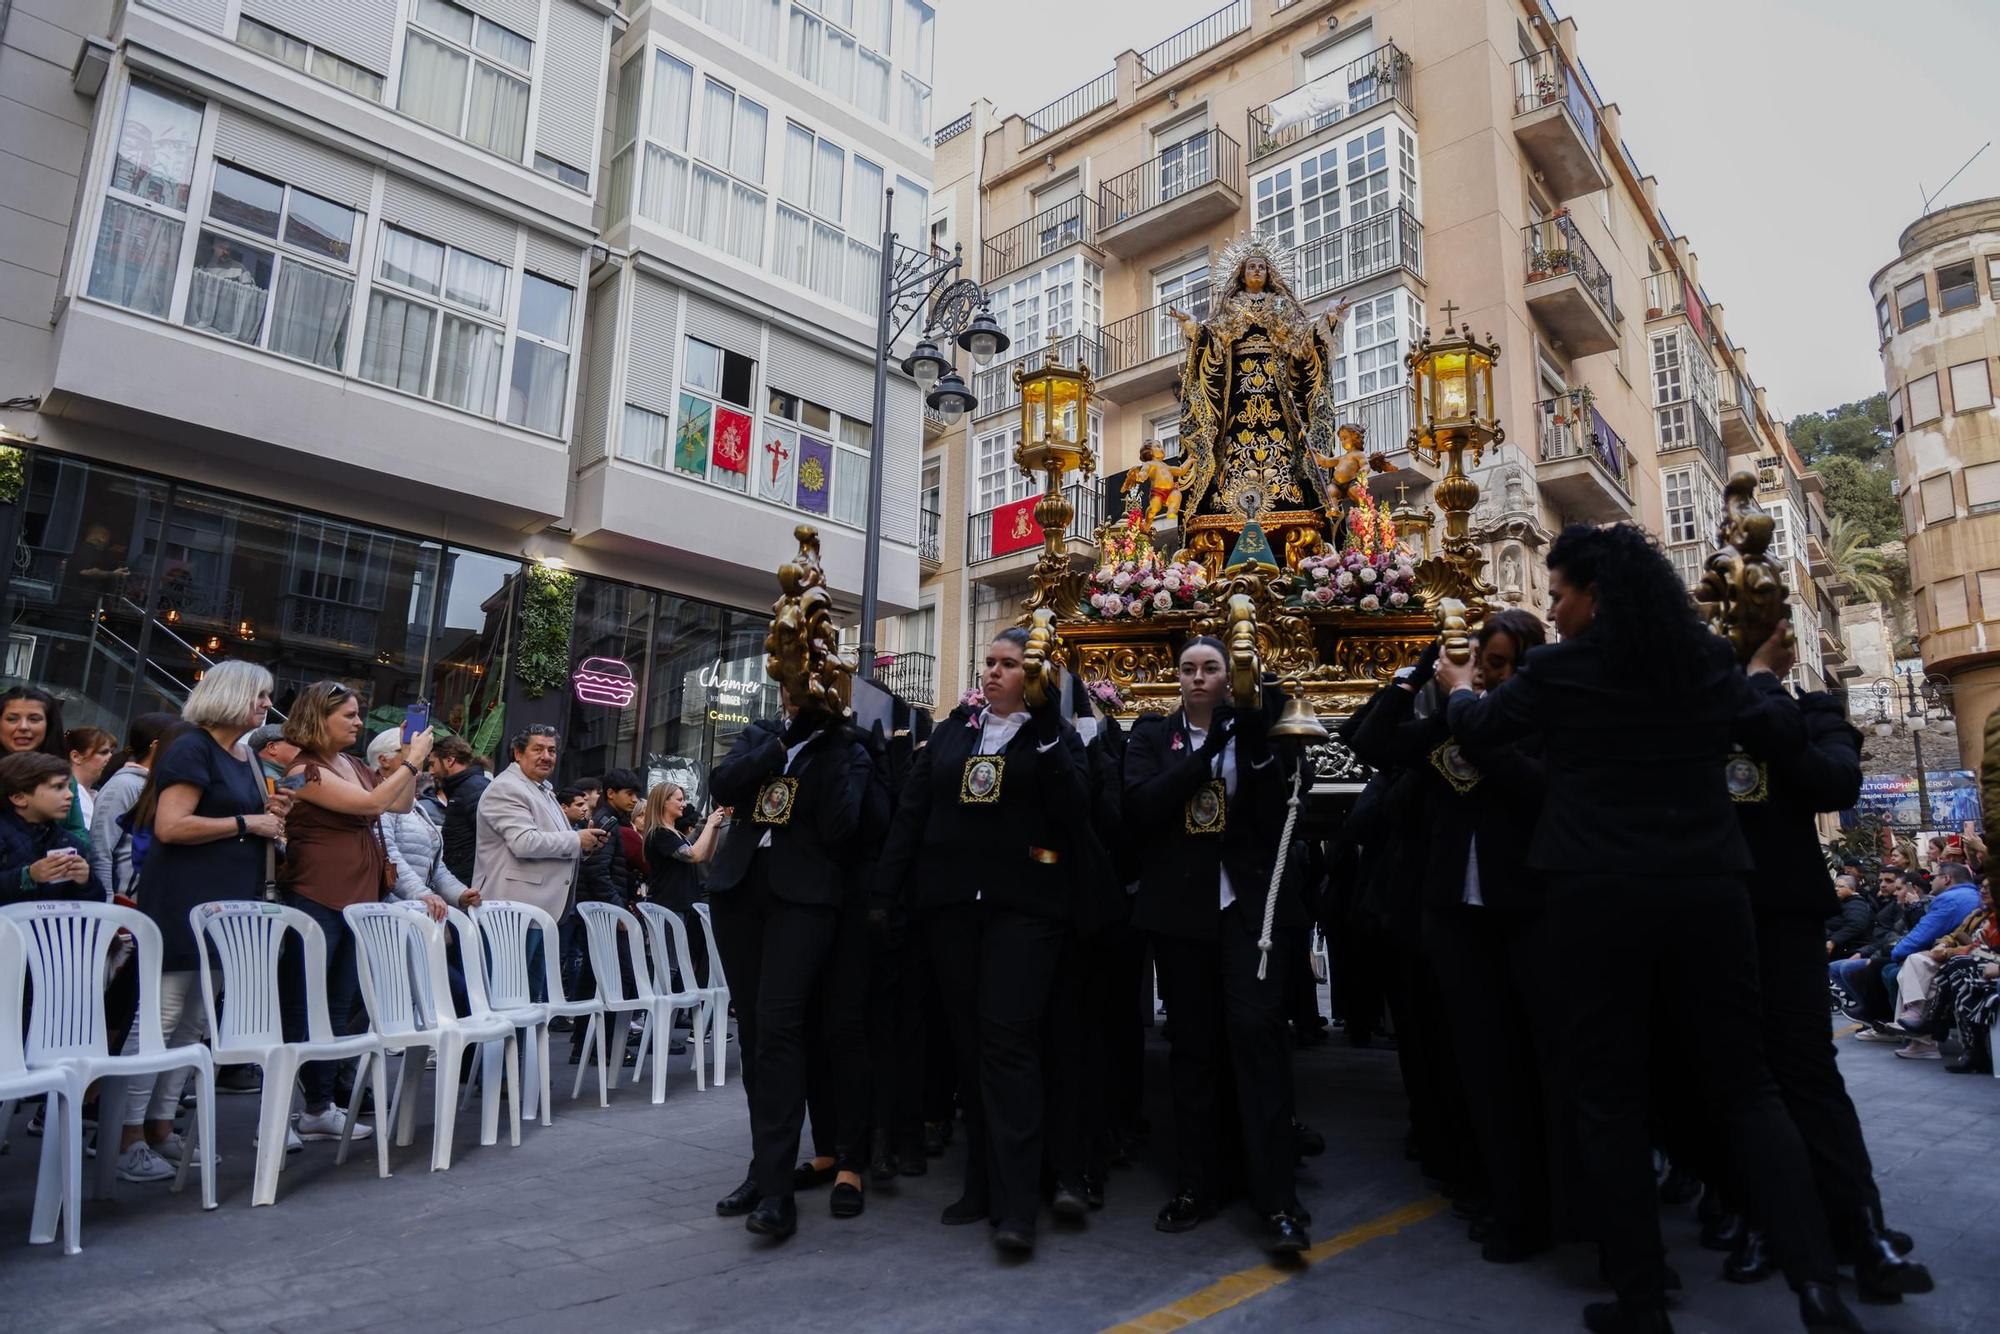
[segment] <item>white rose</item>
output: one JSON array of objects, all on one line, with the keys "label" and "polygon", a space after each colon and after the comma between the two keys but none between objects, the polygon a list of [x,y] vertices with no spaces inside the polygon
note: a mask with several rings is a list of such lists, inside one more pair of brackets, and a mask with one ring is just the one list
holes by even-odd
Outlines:
[{"label": "white rose", "polygon": [[1197,599],[1193,605],[1193,611],[1200,613],[1207,613],[1210,609],[1210,604],[1205,600]]},{"label": "white rose", "polygon": [[1335,580],[1336,586],[1343,591],[1350,591],[1354,586],[1355,580],[1353,574],[1347,571],[1342,571]]},{"label": "white rose", "polygon": [[1399,591],[1391,594],[1388,600],[1392,606],[1400,607],[1406,605],[1410,599],[1408,594],[1404,592]]},{"label": "white rose", "polygon": [[1372,612],[1380,609],[1380,599],[1371,594],[1361,598],[1359,605],[1362,610]]},{"label": "white rose", "polygon": [[1379,576],[1376,570],[1371,567],[1363,567],[1355,573],[1363,585],[1375,583]]},{"label": "white rose", "polygon": [[1154,594],[1153,605],[1160,609],[1169,609],[1172,605],[1172,598],[1169,592],[1163,589]]},{"label": "white rose", "polygon": [[1316,582],[1327,582],[1331,577],[1329,570],[1323,566],[1313,567],[1312,576]]},{"label": "white rose", "polygon": [[1166,589],[1176,591],[1182,587],[1182,580],[1177,571],[1169,570],[1163,577],[1162,582]]},{"label": "white rose", "polygon": [[1112,587],[1122,593],[1131,584],[1131,575],[1121,572],[1112,579]]}]

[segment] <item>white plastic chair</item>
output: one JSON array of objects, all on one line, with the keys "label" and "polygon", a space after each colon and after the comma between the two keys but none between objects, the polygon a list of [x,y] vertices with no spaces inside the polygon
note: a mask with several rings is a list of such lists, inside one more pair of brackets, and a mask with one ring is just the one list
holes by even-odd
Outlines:
[{"label": "white plastic chair", "polygon": [[[502,1012],[533,1004],[528,961],[530,933],[539,928],[543,947],[546,1002],[540,1002],[549,1017],[601,1019],[604,1010],[597,999],[569,1000],[561,982],[559,931],[553,917],[532,904],[510,901],[482,902],[471,912],[486,946],[487,982],[490,1002]],[[540,1036],[540,1100],[542,1125],[552,1124],[548,1028],[544,1023]],[[607,1069],[601,1024],[595,1030],[601,1106],[608,1106]],[[580,1062],[571,1099],[579,1097],[584,1071],[584,1064]]]},{"label": "white plastic chair", "polygon": [[641,903],[638,910],[647,923],[656,963],[656,990],[671,986],[671,975],[666,962],[671,947],[671,959],[682,980],[680,994],[692,998],[696,1006],[694,1064],[699,1078],[704,1066],[703,1041],[711,1041],[715,1055],[715,1083],[720,1087],[724,1052],[722,1024],[726,1024],[727,990],[721,990],[719,1010],[716,990],[701,985],[696,977],[685,924],[680,915],[655,904]]},{"label": "white plastic chair", "polygon": [[[226,1065],[256,1065],[263,1071],[252,1206],[275,1204],[299,1067],[306,1061],[359,1061],[335,1163],[346,1162],[359,1109],[372,1069],[376,1106],[386,1107],[386,1061],[380,1040],[372,1033],[338,1037],[332,1032],[326,986],[326,947],[323,931],[312,917],[291,907],[258,901],[226,901],[202,904],[189,912],[191,928],[200,943],[199,971],[215,1062]],[[297,932],[301,949],[307,1014],[307,1038],[289,1042],[284,1037],[280,961],[288,932]],[[379,1178],[390,1176],[386,1133],[375,1135]],[[226,1005],[220,1005],[210,955],[219,962]]]},{"label": "white plastic chair", "polygon": [[714,1048],[714,1082],[718,1087],[724,1084],[727,1029],[731,999],[730,989],[712,923],[709,904],[697,901],[692,907],[706,941],[707,975],[702,984],[703,988],[716,997],[713,1013],[712,1043]]},{"label": "white plastic chair", "polygon": [[[397,1146],[409,1145],[414,1135],[415,1094],[422,1067],[412,1065],[412,1052],[426,1048],[435,1051],[433,1171],[449,1170],[456,1109],[456,1075],[468,1046],[490,1041],[504,1041],[511,1110],[511,1143],[518,1147],[520,1122],[518,1057],[513,1026],[501,1017],[459,1018],[451,1005],[443,930],[421,910],[390,903],[366,903],[347,906],[342,913],[355,937],[359,978],[371,1025],[385,1052],[402,1054],[393,1113]],[[490,1099],[483,1108],[481,1144],[497,1143],[498,1104]]]},{"label": "white plastic chair", "polygon": [[[0,911],[20,929],[35,997],[29,1020],[25,1056],[29,1068],[62,1067],[84,1088],[99,1080],[99,1149],[94,1187],[97,1198],[109,1198],[116,1171],[117,1139],[124,1125],[128,1079],[192,1066],[197,1078],[195,1129],[188,1151],[199,1150],[204,1210],[217,1208],[214,1175],[214,1062],[206,1044],[166,1047],[159,1007],[163,945],[157,925],[136,910],[102,903],[57,901],[9,905]],[[137,971],[139,1009],[134,1022],[140,1048],[131,1055],[110,1054],[103,1006],[108,957],[120,929],[128,932],[136,949],[131,964]],[[177,1174],[173,1189],[182,1189],[182,1174]]]},{"label": "white plastic chair", "polygon": [[[696,1011],[700,1002],[690,993],[661,994],[654,985],[644,943],[645,926],[627,910],[610,904],[584,901],[576,906],[586,928],[588,948],[608,1029],[613,1015],[623,1014],[627,1020],[610,1034],[612,1050],[619,1050],[632,1015],[645,1015],[648,1028],[630,1082],[637,1084],[643,1067],[646,1048],[655,1035],[666,1035],[653,1054],[652,1102],[664,1103],[666,1054],[674,1016],[683,1010]],[[632,966],[634,989],[628,994],[624,985],[619,953],[621,935]],[[697,1055],[694,1064],[698,1087],[703,1087],[702,1061]]]},{"label": "white plastic chair", "polygon": [[[517,1035],[517,1050],[522,1032],[526,1034],[527,1044],[521,1052],[522,1079],[513,1086],[516,1098],[527,1090],[519,1113],[532,1121],[542,1100],[537,1096],[546,1081],[541,1072],[546,1069],[546,1026],[551,1016],[545,1003],[532,1001],[525,986],[520,990],[518,1002],[502,1006],[493,999],[490,955],[484,946],[483,935],[470,915],[455,907],[447,907],[445,921],[457,940],[471,1019],[496,1014],[512,1023]],[[480,1088],[483,1101],[497,1097],[502,1049],[497,1043],[482,1043]],[[460,1106],[471,1097],[472,1085],[466,1083]]]},{"label": "white plastic chair", "polygon": [[31,1245],[53,1242],[59,1212],[63,1226],[65,1254],[80,1254],[82,1133],[81,1106],[84,1088],[71,1070],[62,1066],[28,1067],[20,1039],[25,975],[25,943],[12,923],[0,917],[0,1136],[5,1134],[18,1099],[37,1094],[45,1095],[44,1136],[30,1231]]}]

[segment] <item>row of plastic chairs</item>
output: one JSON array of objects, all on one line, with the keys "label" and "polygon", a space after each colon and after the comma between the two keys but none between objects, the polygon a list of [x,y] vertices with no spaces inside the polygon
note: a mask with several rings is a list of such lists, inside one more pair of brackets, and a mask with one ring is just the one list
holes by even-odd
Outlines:
[{"label": "row of plastic chairs", "polygon": [[[652,1046],[654,1103],[664,1101],[666,1040],[679,1013],[691,1015],[695,1034],[691,1068],[704,1088],[704,1038],[713,1039],[716,1084],[721,1085],[729,995],[705,906],[696,905],[711,960],[706,985],[696,980],[683,920],[656,905],[641,905],[639,918],[613,905],[579,904],[598,988],[594,998],[569,1000],[562,990],[554,919],[533,905],[494,901],[435,923],[420,905],[396,903],[352,905],[342,914],[357,941],[357,969],[371,1029],[359,1035],[334,1034],[326,997],[324,936],[315,920],[295,909],[252,900],[204,904],[189,913],[201,949],[199,973],[210,1043],[167,1047],[159,1016],[161,940],[154,922],[129,908],[70,902],[14,905],[0,910],[0,1132],[8,1123],[16,1100],[40,1093],[48,1102],[30,1241],[50,1243],[60,1218],[66,1253],[79,1251],[83,1095],[99,1080],[98,1197],[109,1196],[129,1078],[190,1066],[197,1078],[195,1126],[172,1188],[182,1190],[190,1160],[199,1156],[204,1209],[214,1209],[214,1071],[217,1065],[256,1065],[263,1075],[252,1204],[274,1203],[297,1073],[307,1061],[359,1061],[336,1162],[345,1163],[364,1091],[389,1112],[376,1139],[378,1175],[389,1176],[388,1125],[402,1147],[413,1139],[419,1052],[436,1054],[432,1171],[449,1169],[461,1062],[472,1047],[482,1048],[482,1144],[496,1143],[500,1099],[511,1105],[510,1142],[518,1146],[523,1097],[518,1032],[529,1035],[529,1111],[551,1125],[548,1031],[554,1017],[583,1018],[598,1068],[600,1105],[608,1105],[607,1037],[616,1017],[618,1050],[634,1017],[647,1021],[631,1082],[636,1084]],[[119,932],[130,933],[138,975],[137,1049],[131,1056],[109,1052],[103,997]],[[279,967],[290,934],[296,934],[306,982],[307,1037],[285,1041]],[[466,1015],[452,1003],[445,929],[457,936],[467,997]],[[541,932],[544,1000],[535,1000],[530,968],[533,932]],[[32,978],[35,1000],[22,1046],[23,978]],[[394,1096],[386,1096],[386,1059],[401,1055]],[[580,1062],[571,1098],[579,1097],[586,1067]]]}]

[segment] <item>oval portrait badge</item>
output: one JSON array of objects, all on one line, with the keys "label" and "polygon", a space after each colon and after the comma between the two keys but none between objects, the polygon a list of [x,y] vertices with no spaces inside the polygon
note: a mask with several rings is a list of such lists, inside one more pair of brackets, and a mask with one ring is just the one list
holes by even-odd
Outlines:
[{"label": "oval portrait badge", "polygon": [[1741,751],[1731,754],[1725,766],[1725,776],[1730,795],[1736,802],[1760,802],[1766,799],[1768,783],[1765,766]]},{"label": "oval portrait badge", "polygon": [[1225,827],[1227,810],[1225,785],[1222,779],[1211,779],[1196,791],[1188,800],[1185,812],[1185,829],[1188,834],[1205,835],[1221,833]]},{"label": "oval portrait badge", "polygon": [[1004,758],[997,755],[975,755],[967,759],[962,775],[960,799],[963,804],[989,804],[999,800],[1004,774]]}]

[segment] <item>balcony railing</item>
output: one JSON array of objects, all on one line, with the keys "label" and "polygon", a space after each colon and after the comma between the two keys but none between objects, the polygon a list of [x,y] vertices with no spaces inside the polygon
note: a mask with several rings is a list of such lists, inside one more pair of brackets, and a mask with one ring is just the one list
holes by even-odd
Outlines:
[{"label": "balcony railing", "polygon": [[1143,83],[1248,29],[1251,21],[1251,0],[1232,0],[1229,4],[1139,54],[1139,81]]},{"label": "balcony railing", "polygon": [[1544,51],[1514,62],[1516,81],[1516,116],[1528,115],[1546,106],[1561,103],[1571,116],[1581,137],[1601,163],[1601,153],[1598,115],[1583,81],[1572,76],[1566,62],[1554,51]]},{"label": "balcony railing", "polygon": [[1030,145],[1068,125],[1115,101],[1117,97],[1117,72],[1115,67],[1026,117],[1025,143]]},{"label": "balcony railing", "polygon": [[919,534],[918,553],[921,560],[935,564],[941,561],[941,514],[935,510],[926,508],[919,511]]},{"label": "balcony railing", "polygon": [[1412,105],[1411,61],[1394,43],[1386,43],[1339,69],[1333,70],[1248,113],[1250,156],[1252,162],[1288,147],[1314,133],[1386,101],[1397,101],[1408,110]]},{"label": "balcony railing", "polygon": [[[1025,365],[1036,367],[1046,364],[1049,349],[1045,346],[1022,354],[1008,361],[981,369],[975,374],[974,393],[978,400],[975,416],[982,418],[1019,408],[1020,392],[1012,377],[1015,367]],[[1085,365],[1096,378],[1105,374],[1106,359],[1104,345],[1099,338],[1077,333],[1055,340],[1055,360],[1065,366]]]},{"label": "balcony railing", "polygon": [[[1067,535],[1073,539],[1094,542],[1101,519],[1101,490],[1093,480],[1066,484],[1063,490],[1073,509]],[[988,510],[969,516],[966,561],[970,565],[993,558],[993,528],[994,510]],[[1018,551],[1001,554],[1026,556],[1033,555],[1038,548],[1024,548]]]},{"label": "balcony railing", "polygon": [[1104,183],[1099,190],[1099,220],[1107,228],[1217,181],[1241,192],[1244,188],[1240,146],[1219,129],[1210,129],[1177,143],[1146,162]]},{"label": "balcony railing", "polygon": [[1581,391],[1570,391],[1535,404],[1540,459],[1545,462],[1586,457],[1628,494],[1628,456],[1625,444],[1599,417]]},{"label": "balcony railing", "polygon": [[1391,454],[1406,448],[1413,419],[1413,390],[1407,385],[1399,385],[1383,391],[1347,401],[1335,407],[1336,426],[1355,425],[1363,429],[1367,452]]},{"label": "balcony railing", "polygon": [[984,241],[985,269],[984,281],[989,284],[1068,245],[1079,242],[1095,245],[1101,222],[1097,202],[1089,196],[1079,195],[1063,201]]},{"label": "balcony railing", "polygon": [[1106,377],[1136,367],[1161,357],[1180,356],[1185,350],[1186,340],[1179,322],[1168,313],[1173,306],[1199,320],[1207,318],[1212,288],[1205,283],[1170,302],[1164,302],[1107,326],[1102,331]]},{"label": "balcony railing", "polygon": [[1647,275],[1647,319],[1656,319],[1684,313],[1686,309],[1683,283],[1679,273],[1672,271]]},{"label": "balcony railing", "polygon": [[1661,406],[1655,409],[1659,433],[1659,453],[1664,454],[1691,448],[1699,451],[1718,480],[1726,480],[1729,474],[1726,450],[1718,429],[1697,404],[1690,400]]},{"label": "balcony railing", "polygon": [[317,640],[363,651],[372,651],[376,646],[378,609],[300,595],[286,595],[282,602],[283,630],[287,637]]},{"label": "balcony railing", "polygon": [[1615,325],[1620,319],[1613,294],[1611,275],[1581,235],[1572,218],[1562,213],[1543,221],[1522,228],[1528,285],[1574,275],[1608,320]]},{"label": "balcony railing", "polygon": [[1310,299],[1402,266],[1418,278],[1422,276],[1422,225],[1406,208],[1399,206],[1304,244],[1297,256],[1300,299]]},{"label": "balcony railing", "polygon": [[920,652],[897,652],[878,655],[873,676],[878,684],[912,704],[927,708],[936,704],[936,674],[937,660],[934,654]]},{"label": "balcony railing", "polygon": [[971,125],[971,115],[969,112],[934,132],[933,145],[940,145],[968,130]]}]

